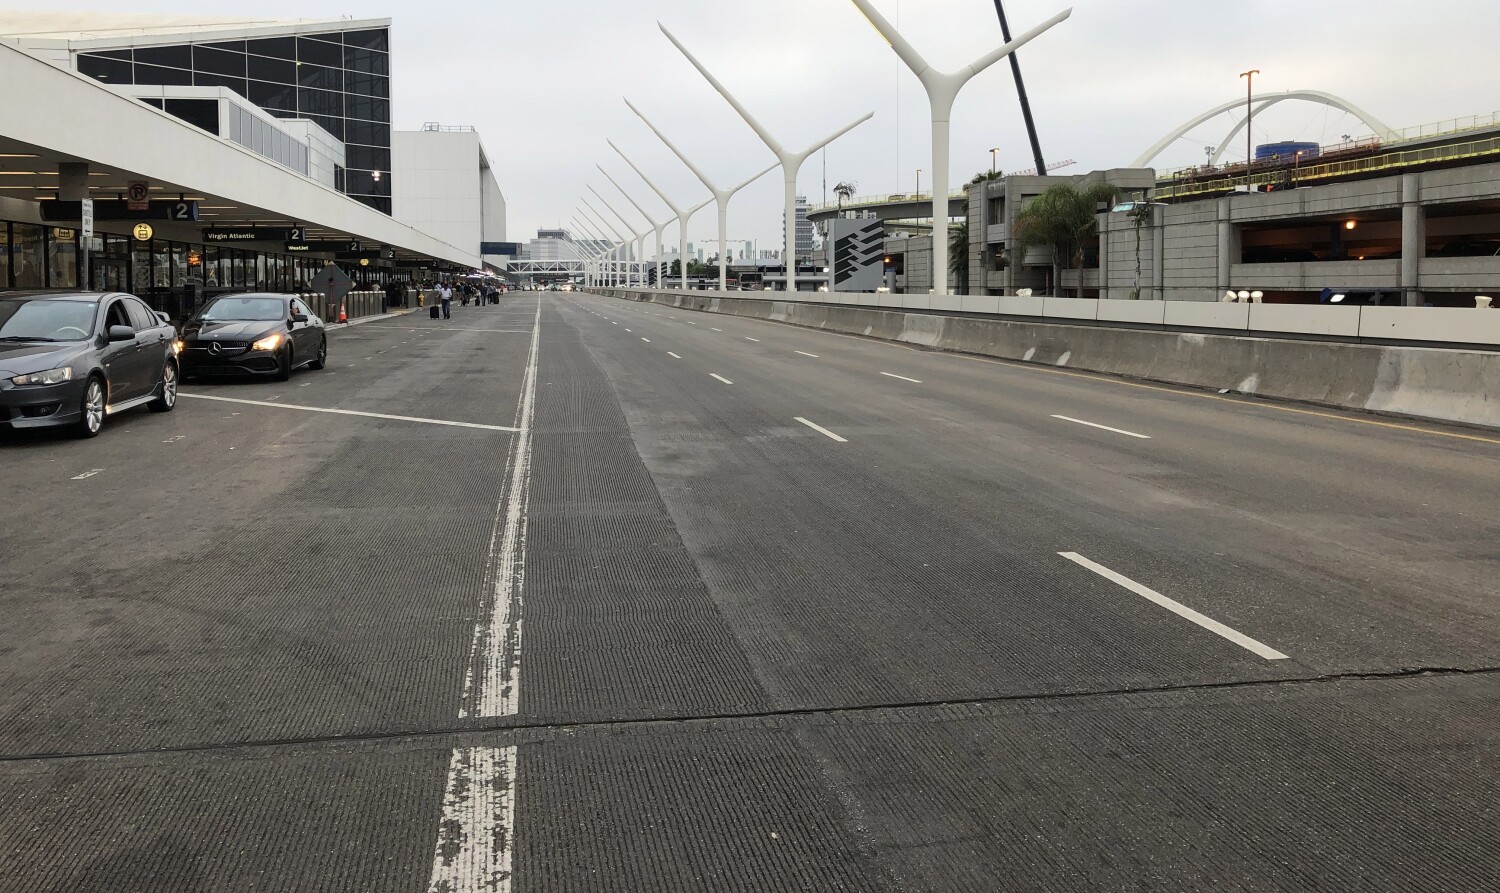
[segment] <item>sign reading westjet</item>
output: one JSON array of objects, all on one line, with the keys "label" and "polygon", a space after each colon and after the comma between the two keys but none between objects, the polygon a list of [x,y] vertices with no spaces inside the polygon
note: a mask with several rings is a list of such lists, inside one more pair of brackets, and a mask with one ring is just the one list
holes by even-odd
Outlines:
[{"label": "sign reading westjet", "polygon": [[264,241],[277,241],[301,243],[306,241],[306,228],[298,226],[290,227],[268,227],[248,226],[240,227],[208,228],[203,231],[204,241],[211,243]]}]

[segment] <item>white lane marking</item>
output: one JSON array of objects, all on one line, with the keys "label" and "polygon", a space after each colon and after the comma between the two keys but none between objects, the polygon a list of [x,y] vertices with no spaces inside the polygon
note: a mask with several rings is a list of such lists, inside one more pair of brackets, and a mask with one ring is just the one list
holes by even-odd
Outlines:
[{"label": "white lane marking", "polygon": [[185,435],[178,435],[166,440],[164,440],[163,443],[170,444],[179,442],[184,439],[185,439]]},{"label": "white lane marking", "polygon": [[690,321],[686,321],[691,325],[697,325],[697,323],[689,320]]},{"label": "white lane marking", "polygon": [[675,352],[668,351],[668,355],[673,357],[674,358],[681,359],[682,357],[681,356],[674,353]]},{"label": "white lane marking", "polygon": [[517,713],[521,638],[520,612],[524,580],[532,443],[532,424],[534,416],[540,331],[541,300],[539,296],[533,337],[516,416],[516,431],[506,469],[508,484],[497,511],[491,542],[489,578],[494,581],[488,620],[476,623],[470,671],[466,679],[461,718],[506,716]]},{"label": "white lane marking", "polygon": [[617,325],[620,323],[612,321],[612,324]]},{"label": "white lane marking", "polygon": [[921,383],[923,381],[892,373],[886,372],[880,372],[881,375],[898,379],[914,383]]},{"label": "white lane marking", "polygon": [[815,423],[805,418],[799,417],[795,417],[796,421],[812,429],[821,433],[837,442],[843,443],[848,441],[846,439]]},{"label": "white lane marking", "polygon": [[428,889],[429,893],[478,893],[482,891],[510,892],[511,884],[515,805],[516,746],[455,748],[452,755],[435,853]]},{"label": "white lane marking", "polygon": [[750,341],[759,343],[761,339],[752,338],[754,337],[745,336],[745,339]]},{"label": "white lane marking", "polygon": [[1139,439],[1151,439],[1149,435],[1144,435],[1066,416],[1053,414],[1052,417],[1058,419],[1067,421]]},{"label": "white lane marking", "polygon": [[715,373],[710,373],[712,377],[727,385],[731,385],[734,383],[732,381],[719,375]]},{"label": "white lane marking", "polygon": [[641,340],[646,343],[651,343],[650,339],[642,337]]},{"label": "white lane marking", "polygon": [[200,394],[194,394],[179,392],[179,397],[276,408],[286,410],[295,410],[319,413],[343,415],[455,427],[506,432],[517,432],[514,427],[377,413],[331,408],[278,403]]},{"label": "white lane marking", "polygon": [[711,331],[718,332],[722,332],[723,330],[718,328],[712,327],[710,327]]},{"label": "white lane marking", "polygon": [[670,316],[670,314],[667,318],[675,320],[677,318],[674,316]]},{"label": "white lane marking", "polygon": [[71,480],[83,480],[99,474],[106,469],[96,468],[72,477]]},{"label": "white lane marking", "polygon": [[819,355],[814,354],[799,350],[796,350],[795,353],[805,356],[813,358],[819,358]]},{"label": "white lane marking", "polygon": [[1058,552],[1059,555],[1133,592],[1187,620],[1236,644],[1267,660],[1278,660],[1287,659],[1287,655],[1272,648],[1147,587],[1090,560],[1075,552]]}]

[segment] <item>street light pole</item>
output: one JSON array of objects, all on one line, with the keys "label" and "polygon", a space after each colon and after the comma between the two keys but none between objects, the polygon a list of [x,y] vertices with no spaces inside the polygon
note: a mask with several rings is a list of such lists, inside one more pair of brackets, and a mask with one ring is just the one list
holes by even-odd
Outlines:
[{"label": "street light pole", "polygon": [[[584,225],[584,230],[595,240],[606,247],[595,254],[593,262],[596,283],[604,282],[605,258],[615,250],[612,242],[592,225]],[[587,215],[580,211],[581,223],[588,224]]]},{"label": "street light pole", "polygon": [[920,200],[920,180],[922,172],[922,169],[916,169],[916,191],[914,197]]},{"label": "street light pole", "polygon": [[[756,133],[779,160],[783,170],[785,185],[785,239],[787,286],[788,292],[796,290],[796,254],[795,250],[797,178],[801,166],[812,154],[873,117],[873,111],[799,152],[792,152],[784,148],[706,68],[686,48],[665,26],[658,24],[667,37]],[[723,262],[723,252],[721,247],[721,265]]]},{"label": "street light pole", "polygon": [[626,271],[626,287],[632,287],[634,278],[634,259],[638,251],[643,253],[642,247],[645,236],[649,234],[650,230],[635,232],[626,218],[621,214],[596,190],[591,186],[587,186],[613,215],[620,220],[626,231],[631,234],[633,241],[627,242]]},{"label": "street light pole", "polygon": [[[727,244],[727,225],[729,201],[740,191],[777,167],[780,163],[772,164],[758,173],[729,189],[720,189],[673,143],[627,99],[626,104],[698,178],[713,194],[717,205],[719,242],[720,248],[719,291],[727,290],[727,265],[725,259],[725,252]],[[682,289],[687,290],[686,228],[685,224],[681,234],[681,269]]]},{"label": "street light pole", "polygon": [[942,296],[948,293],[948,201],[950,154],[951,112],[958,93],[972,78],[1036,37],[1070,17],[1072,8],[1065,10],[956,72],[937,71],[874,6],[871,0],[851,0],[888,44],[919,79],[927,93],[931,110],[931,122],[933,177],[933,292]]},{"label": "street light pole", "polygon": [[[686,252],[686,235],[688,222],[692,215],[714,201],[713,196],[688,209],[684,210],[678,206],[642,172],[640,168],[611,141],[607,140],[609,144],[620,156],[662,200],[677,217],[679,223],[682,246],[680,250],[680,259]],[[659,288],[665,288],[660,240],[658,236],[657,280]],[[681,259],[680,263],[685,263],[685,259]],[[683,275],[686,275],[684,266]]]},{"label": "street light pole", "polygon": [[997,147],[989,150],[992,157],[992,171],[991,169],[992,176],[997,173],[997,153],[1001,150]]},{"label": "street light pole", "polygon": [[1254,69],[1241,73],[1241,77],[1247,79],[1246,128],[1247,154],[1246,173],[1247,194],[1253,191],[1252,174],[1253,150],[1252,118],[1253,114],[1253,77],[1261,72],[1257,69]]},{"label": "street light pole", "polygon": [[[646,218],[648,226],[654,229],[656,237],[656,257],[657,287],[661,288],[661,266],[660,259],[662,251],[662,235],[670,220],[664,220],[660,223],[653,222],[645,210],[601,166],[596,164],[596,166],[627,200]],[[645,271],[642,269],[642,279],[645,280]],[[644,261],[644,246],[641,252]]]},{"label": "street light pole", "polygon": [[[589,203],[586,198],[582,200],[584,204],[603,225],[605,230],[614,233],[618,241],[617,245],[610,251],[617,256],[622,249],[628,249],[628,243],[626,237],[600,212]],[[618,259],[610,263],[611,269],[610,278],[612,286],[620,284],[621,274],[621,263]]]}]

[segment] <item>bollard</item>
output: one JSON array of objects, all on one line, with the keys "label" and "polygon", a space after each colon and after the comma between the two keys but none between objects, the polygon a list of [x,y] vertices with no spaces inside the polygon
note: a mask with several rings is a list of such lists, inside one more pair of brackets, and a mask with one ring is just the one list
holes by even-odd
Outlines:
[{"label": "bollard", "polygon": [[1489,296],[1479,295],[1474,298],[1476,304],[1476,308],[1481,309],[1487,309],[1493,307],[1493,299]]}]

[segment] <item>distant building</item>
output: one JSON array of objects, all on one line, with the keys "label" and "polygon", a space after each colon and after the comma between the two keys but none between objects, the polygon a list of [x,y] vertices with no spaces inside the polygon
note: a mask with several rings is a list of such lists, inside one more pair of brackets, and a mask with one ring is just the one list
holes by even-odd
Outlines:
[{"label": "distant building", "polygon": [[[811,257],[815,246],[815,231],[813,223],[808,219],[809,203],[805,196],[798,196],[795,211],[795,250],[799,260]],[[783,240],[785,237],[785,213],[784,223]]]}]

